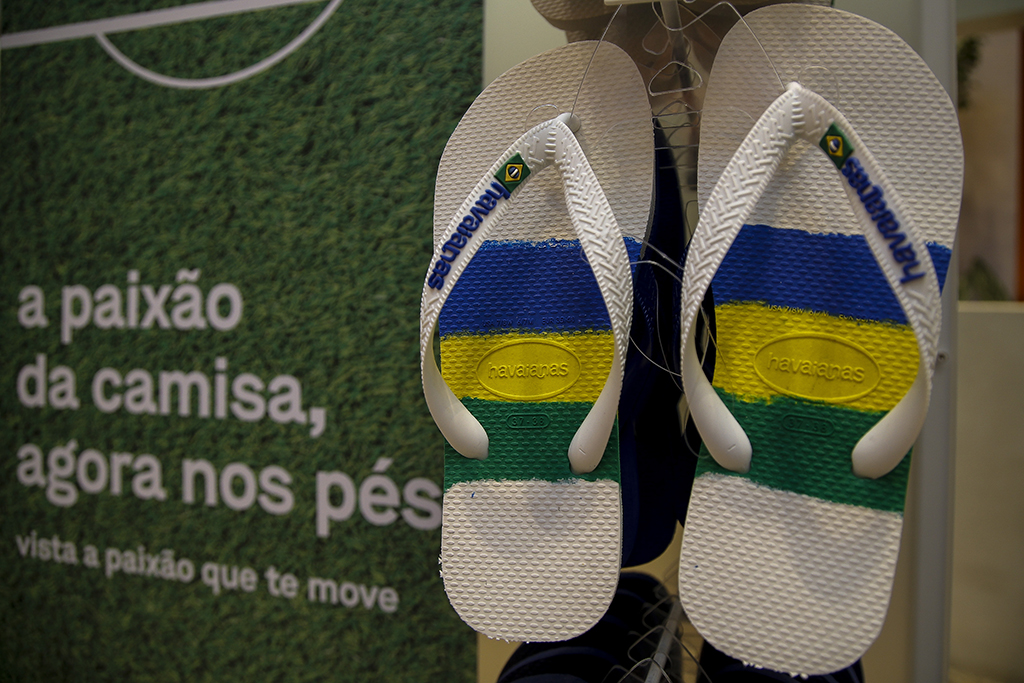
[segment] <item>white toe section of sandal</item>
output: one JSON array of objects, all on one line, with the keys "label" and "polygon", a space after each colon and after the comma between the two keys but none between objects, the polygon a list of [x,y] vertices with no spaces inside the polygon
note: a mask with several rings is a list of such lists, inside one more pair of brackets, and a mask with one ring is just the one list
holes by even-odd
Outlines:
[{"label": "white toe section of sandal", "polygon": [[703,210],[687,256],[683,283],[682,358],[684,388],[692,415],[709,452],[723,468],[746,473],[753,453],[747,436],[704,376],[694,349],[693,330],[695,319],[710,283],[747,218],[753,210],[789,149],[798,137],[822,148],[836,167],[865,238],[913,330],[918,345],[919,369],[914,384],[901,401],[860,440],[851,454],[853,470],[860,477],[877,478],[891,471],[909,451],[922,427],[927,412],[941,318],[938,280],[927,247],[884,172],[846,118],[828,100],[796,83],[791,83],[761,116],[729,162],[715,186]]}]

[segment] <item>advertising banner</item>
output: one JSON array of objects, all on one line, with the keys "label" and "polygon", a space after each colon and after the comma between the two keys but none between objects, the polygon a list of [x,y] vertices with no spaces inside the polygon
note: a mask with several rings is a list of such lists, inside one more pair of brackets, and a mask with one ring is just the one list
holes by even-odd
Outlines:
[{"label": "advertising banner", "polygon": [[0,379],[0,567],[0,680],[180,681],[460,681],[474,678],[475,637],[450,608],[438,576],[443,442],[422,402],[417,339],[419,297],[431,249],[432,180],[446,139],[480,87],[480,3],[464,0],[373,1],[234,0],[180,4],[126,0],[42,4],[10,0],[3,3],[0,69]]}]

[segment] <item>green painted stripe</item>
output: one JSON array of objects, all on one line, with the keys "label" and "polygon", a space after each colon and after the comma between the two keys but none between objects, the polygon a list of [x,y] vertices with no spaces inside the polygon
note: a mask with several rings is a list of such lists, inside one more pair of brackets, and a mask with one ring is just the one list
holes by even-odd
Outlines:
[{"label": "green painted stripe", "polygon": [[515,403],[466,398],[461,401],[486,429],[489,437],[489,456],[483,461],[469,459],[459,454],[446,443],[445,448],[445,491],[458,482],[482,480],[536,480],[559,481],[577,478],[589,481],[604,480],[620,481],[618,449],[618,427],[616,423],[599,466],[590,474],[574,475],[570,469],[567,454],[570,441],[593,405],[588,403]]},{"label": "green painted stripe", "polygon": [[720,467],[702,444],[696,476],[709,472],[744,477],[771,488],[799,493],[834,502],[896,512],[903,512],[910,464],[909,453],[892,472],[876,480],[862,479],[852,474],[851,451],[858,441],[885,413],[867,413],[836,406],[826,406],[795,398],[779,397],[769,402],[746,402],[715,388],[746,432],[751,442],[753,454],[750,472],[741,475]]}]

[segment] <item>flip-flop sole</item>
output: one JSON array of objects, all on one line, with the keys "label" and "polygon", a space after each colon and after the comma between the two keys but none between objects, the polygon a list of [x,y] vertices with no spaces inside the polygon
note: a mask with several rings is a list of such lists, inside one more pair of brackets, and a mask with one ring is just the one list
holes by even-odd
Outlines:
[{"label": "flip-flop sole", "polygon": [[[569,444],[608,379],[616,346],[607,309],[567,213],[562,185],[553,169],[530,178],[467,266],[445,304],[439,321],[442,377],[489,434],[488,458],[469,460],[446,445],[442,535],[442,572],[450,601],[465,622],[488,636],[527,641],[562,640],[584,632],[600,619],[611,600],[618,580],[621,522],[617,434],[614,428],[599,466],[588,475],[573,475],[567,457]],[[440,165],[435,196],[435,239],[442,238],[449,221],[487,166],[528,127],[572,110],[583,123],[578,135],[622,231],[632,260],[637,256],[650,211],[653,153],[650,115],[642,83],[629,57],[613,46],[579,42],[535,57],[504,74],[481,94],[452,135]]]},{"label": "flip-flop sole", "polygon": [[[717,336],[714,388],[747,433],[754,453],[749,472],[741,475],[720,467],[703,451],[691,497],[681,554],[680,594],[690,619],[706,639],[731,656],[762,667],[803,674],[829,673],[854,663],[877,636],[886,615],[899,546],[909,458],[879,480],[861,479],[852,474],[850,454],[859,439],[906,394],[918,369],[915,335],[861,233],[834,166],[821,150],[799,141],[792,149],[712,280]],[[724,39],[709,81],[702,123],[699,178],[702,203],[753,122],[793,79],[823,95],[845,114],[888,174],[925,239],[941,283],[945,276],[958,215],[962,166],[957,119],[947,95],[918,56],[891,32],[861,17],[825,8],[781,4],[751,13],[745,18],[757,42],[741,23]]]}]

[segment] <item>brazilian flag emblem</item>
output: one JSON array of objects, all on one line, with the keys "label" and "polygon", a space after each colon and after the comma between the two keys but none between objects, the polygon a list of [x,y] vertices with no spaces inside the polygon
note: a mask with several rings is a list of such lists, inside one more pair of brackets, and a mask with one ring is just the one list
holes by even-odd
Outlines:
[{"label": "brazilian flag emblem", "polygon": [[519,153],[517,153],[506,162],[498,171],[494,176],[510,193],[530,175],[531,171]]},{"label": "brazilian flag emblem", "polygon": [[836,166],[837,168],[842,169],[847,159],[854,151],[849,142],[838,127],[833,122],[820,140],[819,144]]}]

